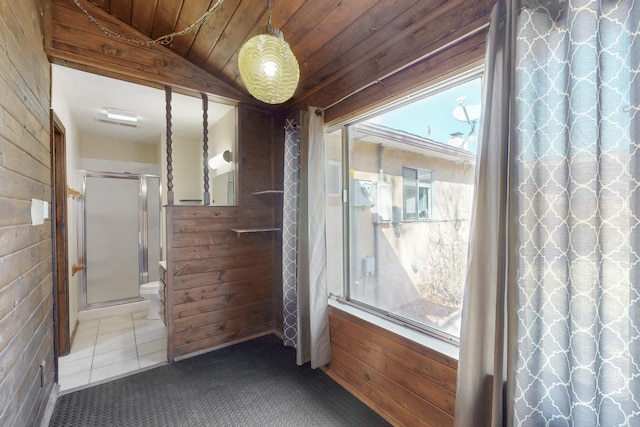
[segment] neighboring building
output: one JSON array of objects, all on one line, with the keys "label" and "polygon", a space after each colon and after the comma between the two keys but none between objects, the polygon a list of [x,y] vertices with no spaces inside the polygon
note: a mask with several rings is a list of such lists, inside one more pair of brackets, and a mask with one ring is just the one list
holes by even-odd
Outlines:
[{"label": "neighboring building", "polygon": [[[456,147],[375,124],[363,122],[349,128],[351,167],[350,171],[351,275],[350,298],[392,313],[418,323],[434,327],[457,337],[459,333],[459,314],[462,301],[474,175],[475,153]],[[342,195],[328,188],[328,233],[342,229]],[[328,134],[328,173],[330,177],[339,172],[341,134],[337,133]],[[342,240],[329,238],[329,265],[338,266],[342,259]],[[342,283],[342,269],[330,268],[330,283]],[[334,287],[333,292],[340,293],[339,287]]]}]

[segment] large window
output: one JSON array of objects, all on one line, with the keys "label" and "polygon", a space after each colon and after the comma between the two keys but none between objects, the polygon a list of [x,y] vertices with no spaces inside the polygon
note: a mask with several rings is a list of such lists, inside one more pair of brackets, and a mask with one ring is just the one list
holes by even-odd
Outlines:
[{"label": "large window", "polygon": [[[375,114],[329,129],[326,136],[328,168],[333,170],[340,164],[343,189],[348,189],[348,199],[327,197],[327,235],[330,290],[355,304],[379,314],[454,341],[459,334],[474,176],[477,124],[479,119],[481,79],[477,71],[410,97],[411,101],[389,106]],[[334,194],[336,181],[333,177],[327,192]]]}]

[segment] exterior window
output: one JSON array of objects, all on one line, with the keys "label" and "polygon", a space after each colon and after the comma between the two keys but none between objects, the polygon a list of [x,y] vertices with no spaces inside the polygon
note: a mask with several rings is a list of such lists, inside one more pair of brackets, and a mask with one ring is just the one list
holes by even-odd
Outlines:
[{"label": "exterior window", "polygon": [[432,180],[433,172],[428,170],[416,169],[403,167],[403,219],[406,221],[432,219]]},{"label": "exterior window", "polygon": [[[411,94],[404,103],[386,106],[378,112],[326,130],[327,166],[331,172],[327,183],[329,195],[337,194],[336,183],[348,190],[347,200],[337,197],[327,197],[327,238],[330,291],[355,305],[449,341],[456,341],[459,334],[474,181],[477,124],[480,117],[481,81],[479,72],[475,71],[420,93]],[[335,178],[335,168],[341,168],[342,181]]]}]

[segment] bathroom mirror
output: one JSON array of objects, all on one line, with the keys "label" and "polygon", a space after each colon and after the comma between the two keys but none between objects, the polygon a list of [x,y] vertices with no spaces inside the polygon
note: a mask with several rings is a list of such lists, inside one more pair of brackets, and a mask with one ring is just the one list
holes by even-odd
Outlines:
[{"label": "bathroom mirror", "polygon": [[[203,159],[203,99],[172,92],[171,108],[172,120],[172,154],[174,205],[204,205],[204,162],[207,162],[210,206],[236,205],[237,143],[237,106],[209,100],[207,109],[208,147],[207,159]],[[166,170],[166,148],[163,153],[162,163]],[[166,132],[163,136],[163,146],[166,147]],[[166,188],[166,175],[163,181]]]}]

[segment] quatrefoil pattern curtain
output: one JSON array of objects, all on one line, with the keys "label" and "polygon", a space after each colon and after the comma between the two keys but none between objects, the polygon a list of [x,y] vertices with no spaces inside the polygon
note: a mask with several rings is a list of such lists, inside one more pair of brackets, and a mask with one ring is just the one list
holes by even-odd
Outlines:
[{"label": "quatrefoil pattern curtain", "polygon": [[515,160],[518,208],[517,355],[514,404],[515,425],[640,426],[640,168],[640,68],[640,1],[560,1],[527,2],[519,14],[515,64]]},{"label": "quatrefoil pattern curtain", "polygon": [[488,43],[483,117],[477,175],[478,179],[460,349],[456,426],[640,426],[640,0],[499,0],[493,14]]},{"label": "quatrefoil pattern curtain", "polygon": [[284,345],[296,348],[298,338],[297,287],[298,230],[298,208],[300,177],[300,143],[299,120],[287,118],[285,126],[284,168],[283,221],[282,231],[283,285],[283,325]]},{"label": "quatrefoil pattern curtain", "polygon": [[316,107],[310,107],[301,113],[300,120],[296,118],[287,120],[285,130],[283,225],[283,329],[285,345],[296,347],[296,360],[299,365],[310,362],[313,369],[331,362],[329,333],[326,249],[324,130],[324,116]]}]

